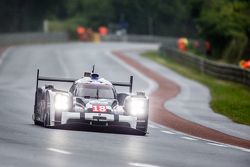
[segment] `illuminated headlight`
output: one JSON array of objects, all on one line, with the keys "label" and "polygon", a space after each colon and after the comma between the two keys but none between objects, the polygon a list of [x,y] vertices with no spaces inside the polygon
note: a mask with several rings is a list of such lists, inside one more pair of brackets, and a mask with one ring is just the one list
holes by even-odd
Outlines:
[{"label": "illuminated headlight", "polygon": [[55,109],[58,111],[64,111],[69,109],[70,105],[70,97],[68,95],[64,94],[57,94],[55,97],[55,104],[54,102],[55,106]]},{"label": "illuminated headlight", "polygon": [[131,115],[136,116],[140,115],[144,115],[146,110],[146,105],[144,100],[138,99],[132,99],[130,103],[130,111]]}]

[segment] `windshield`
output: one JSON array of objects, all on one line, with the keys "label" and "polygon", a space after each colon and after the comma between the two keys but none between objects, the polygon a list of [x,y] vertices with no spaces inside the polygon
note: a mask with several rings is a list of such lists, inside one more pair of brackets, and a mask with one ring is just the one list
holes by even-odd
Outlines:
[{"label": "windshield", "polygon": [[85,84],[83,85],[77,89],[76,96],[87,98],[98,98],[109,99],[113,99],[115,98],[113,88],[109,85],[101,85],[95,84],[97,85],[91,84]]}]

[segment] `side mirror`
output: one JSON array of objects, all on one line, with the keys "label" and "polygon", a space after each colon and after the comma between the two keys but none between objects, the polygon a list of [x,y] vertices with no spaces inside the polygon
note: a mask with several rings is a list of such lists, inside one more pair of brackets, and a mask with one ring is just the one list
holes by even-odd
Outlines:
[{"label": "side mirror", "polygon": [[84,105],[84,103],[82,99],[77,97],[75,98],[75,102],[80,104]]}]

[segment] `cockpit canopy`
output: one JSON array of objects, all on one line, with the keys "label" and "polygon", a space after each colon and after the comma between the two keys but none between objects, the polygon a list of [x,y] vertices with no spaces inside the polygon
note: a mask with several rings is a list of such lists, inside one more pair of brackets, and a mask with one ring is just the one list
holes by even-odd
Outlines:
[{"label": "cockpit canopy", "polygon": [[111,86],[113,85],[97,84],[79,84],[74,93],[77,97],[91,98],[102,99],[115,99],[115,92],[113,87]]}]

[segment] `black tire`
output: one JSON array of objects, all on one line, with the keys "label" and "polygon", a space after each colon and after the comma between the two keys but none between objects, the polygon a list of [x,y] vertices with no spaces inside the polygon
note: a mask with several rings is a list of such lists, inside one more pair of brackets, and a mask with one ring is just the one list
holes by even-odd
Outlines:
[{"label": "black tire", "polygon": [[39,125],[39,121],[36,120],[36,115],[34,111],[34,114],[32,116],[33,122],[34,120],[34,125]]},{"label": "black tire", "polygon": [[49,119],[50,121],[49,114],[47,112],[44,116],[44,119],[43,126],[47,128],[50,126],[50,122]]},{"label": "black tire", "polygon": [[37,120],[36,118],[37,118],[38,113],[38,109],[37,104],[39,104],[42,98],[42,93],[43,93],[41,88],[38,88],[36,94],[35,93],[36,99],[36,101],[34,107],[34,112],[33,116],[34,124],[37,125],[41,126],[42,124],[42,122]]},{"label": "black tire", "polygon": [[148,127],[147,129],[147,125],[143,126],[145,127],[135,128],[138,130],[145,133],[144,135],[146,135]]},{"label": "black tire", "polygon": [[145,133],[144,135],[148,134],[147,133],[148,127],[148,116],[145,120],[145,122],[138,122],[136,128],[136,129]]},{"label": "black tire", "polygon": [[46,127],[46,128],[50,126],[50,100],[49,95],[47,92],[46,101],[46,111],[45,111],[43,123],[44,127]]},{"label": "black tire", "polygon": [[35,120],[34,121],[34,125],[39,125],[39,121]]}]

